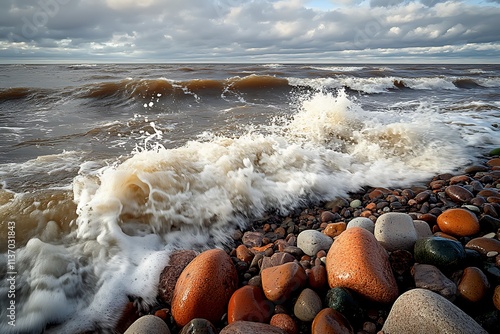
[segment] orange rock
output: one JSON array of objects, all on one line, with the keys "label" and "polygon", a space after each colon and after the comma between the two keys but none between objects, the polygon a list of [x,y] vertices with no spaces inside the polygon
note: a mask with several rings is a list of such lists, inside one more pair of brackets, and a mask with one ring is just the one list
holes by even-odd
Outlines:
[{"label": "orange rock", "polygon": [[367,204],[365,208],[367,210],[375,210],[376,208],[376,204],[377,203],[371,202]]},{"label": "orange rock", "polygon": [[307,280],[307,276],[303,268],[296,262],[289,262],[284,264],[264,269],[261,273],[262,286],[265,296],[272,301],[279,304],[285,302],[291,295],[296,290],[304,286]]},{"label": "orange rock", "polygon": [[174,319],[178,325],[183,326],[191,320],[195,318],[203,318],[215,323],[219,322],[222,316],[226,311],[227,304],[231,296],[237,287],[238,281],[238,275],[231,259],[223,250],[217,249],[211,249],[200,254],[188,264],[181,274],[176,284],[172,301],[171,310]]},{"label": "orange rock", "polygon": [[323,231],[324,234],[332,238],[333,238],[339,235],[344,231],[346,230],[346,223],[344,222],[340,222],[336,223],[329,223]]},{"label": "orange rock", "polygon": [[464,271],[458,285],[458,292],[459,296],[467,301],[474,303],[480,301],[486,294],[490,286],[487,278],[483,272],[479,268],[475,267],[466,267]]},{"label": "orange rock", "polygon": [[244,245],[239,245],[236,249],[236,257],[240,260],[248,263],[251,262],[254,256],[254,254]]},{"label": "orange rock", "polygon": [[486,163],[489,166],[500,166],[500,158],[494,158],[490,160]]},{"label": "orange rock", "polygon": [[465,245],[465,248],[472,249],[473,249],[486,256],[488,252],[496,252],[500,253],[500,241],[492,238],[479,237],[471,240]]},{"label": "orange rock", "polygon": [[228,306],[228,323],[241,320],[248,321],[265,323],[269,322],[274,309],[273,304],[265,298],[263,291],[257,286],[246,285],[235,291],[231,297]]},{"label": "orange rock", "polygon": [[449,239],[457,241],[459,240],[454,237],[448,234],[441,232],[437,232],[433,234],[436,237],[440,237]]},{"label": "orange rock", "polygon": [[280,313],[281,314],[276,314],[272,317],[270,321],[270,325],[283,329],[287,334],[298,334],[299,332],[297,325],[293,319],[288,314]]},{"label": "orange rock", "polygon": [[389,262],[389,258],[387,252],[378,242],[373,234],[363,228],[357,227],[352,227],[341,234],[332,245],[327,255],[326,264],[329,285],[331,288],[338,287],[348,288],[373,301],[383,303],[389,303],[395,300],[398,296],[398,287]]},{"label": "orange rock", "polygon": [[461,237],[466,236],[471,236],[478,233],[480,229],[479,221],[475,214],[465,209],[457,208],[453,208],[447,210],[441,214],[437,218],[437,223],[441,231],[450,235],[455,236]]},{"label": "orange rock", "polygon": [[308,274],[308,278],[309,286],[313,289],[317,290],[321,290],[327,287],[327,275],[325,267],[321,265],[316,265],[311,268],[311,269]]},{"label": "orange rock", "polygon": [[259,247],[253,247],[250,249],[256,253],[258,253],[263,252],[269,248],[273,247],[273,243],[270,243],[263,246]]},{"label": "orange rock", "polygon": [[500,311],[500,285],[497,285],[494,290],[493,298],[493,302],[498,311],[499,309]]},{"label": "orange rock", "polygon": [[318,313],[314,319],[312,323],[311,330],[311,334],[350,334],[354,333],[353,328],[345,317],[339,312],[331,308],[325,308]]}]

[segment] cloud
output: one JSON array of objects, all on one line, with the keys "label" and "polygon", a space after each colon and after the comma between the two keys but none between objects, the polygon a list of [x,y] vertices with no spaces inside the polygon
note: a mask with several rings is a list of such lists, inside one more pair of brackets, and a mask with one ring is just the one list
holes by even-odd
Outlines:
[{"label": "cloud", "polygon": [[426,1],[373,0],[367,5],[356,0],[343,2],[331,1],[324,9],[315,1],[295,0],[291,1],[203,0],[44,0],[37,1],[8,0],[0,16],[0,61],[37,57],[57,60],[86,59],[93,61],[263,61],[274,58],[278,61],[294,60],[327,61],[331,56],[362,54],[385,57],[391,49],[391,56],[408,54],[414,48],[431,48],[447,46],[458,46],[453,54],[476,52],[478,56],[495,54],[496,48],[461,48],[466,45],[499,45],[500,7],[494,4],[488,5],[469,4],[458,1]]}]

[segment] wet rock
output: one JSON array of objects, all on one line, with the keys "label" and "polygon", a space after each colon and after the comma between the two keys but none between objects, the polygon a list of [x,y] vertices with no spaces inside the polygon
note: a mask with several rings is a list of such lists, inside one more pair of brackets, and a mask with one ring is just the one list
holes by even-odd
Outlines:
[{"label": "wet rock", "polygon": [[164,303],[170,304],[172,300],[174,290],[178,279],[184,269],[196,256],[196,252],[189,250],[174,251],[170,257],[168,265],[165,267],[160,275],[158,290],[158,296]]},{"label": "wet rock", "polygon": [[334,238],[341,234],[346,228],[346,223],[344,222],[339,222],[337,223],[331,223],[327,225],[323,231],[323,233],[331,238]]},{"label": "wet rock", "polygon": [[480,229],[479,222],[476,215],[465,209],[457,208],[453,208],[447,210],[437,217],[437,223],[442,232],[455,236],[461,237],[474,235],[478,233]]},{"label": "wet rock", "polygon": [[375,225],[371,219],[363,217],[356,217],[349,221],[346,228],[348,229],[354,227],[360,227],[365,229],[372,233],[374,233]]},{"label": "wet rock", "polygon": [[436,267],[432,265],[424,264],[415,264],[412,269],[411,273],[414,278],[415,282],[415,286],[418,288],[422,288],[433,291],[439,294],[452,302],[454,300],[457,292],[457,287],[455,283],[449,279]]},{"label": "wet rock", "polygon": [[295,257],[288,253],[282,252],[278,253],[274,253],[271,257],[264,257],[261,266],[261,270],[263,270],[267,268],[280,265],[286,263],[295,261]]},{"label": "wet rock", "polygon": [[430,264],[439,268],[448,269],[459,267],[463,264],[466,258],[466,254],[462,245],[457,241],[440,237],[430,237],[417,240],[414,249],[414,255],[416,263]]},{"label": "wet rock", "polygon": [[183,327],[179,334],[217,334],[217,330],[216,329],[212,323],[205,319],[199,318],[197,318],[192,320]]},{"label": "wet rock", "polygon": [[174,292],[171,308],[172,314],[174,319],[178,325],[183,326],[193,319],[198,318],[203,318],[208,320],[213,323],[218,322],[226,311],[227,304],[231,296],[237,287],[238,281],[238,274],[230,257],[223,250],[217,249],[212,249],[204,252],[199,255],[188,264],[181,274],[177,282]]},{"label": "wet rock", "polygon": [[341,313],[330,308],[325,308],[319,312],[313,321],[311,328],[311,334],[350,334],[354,333],[353,329],[348,321]]},{"label": "wet rock", "polygon": [[[496,232],[499,228],[500,230],[500,219],[499,219],[487,214],[486,214],[484,215],[483,215],[479,221],[482,230],[487,231]],[[486,205],[483,207],[486,208]],[[486,209],[485,212],[486,213]]]},{"label": "wet rock", "polygon": [[314,230],[305,230],[300,233],[297,238],[297,246],[306,254],[310,256],[315,256],[319,250],[328,250],[333,242],[333,239],[322,233],[318,231]]},{"label": "wet rock", "polygon": [[390,253],[389,258],[390,263],[393,271],[399,275],[403,275],[405,272],[409,272],[412,267],[414,263],[414,259],[412,253],[408,251],[404,250],[397,250]]},{"label": "wet rock", "polygon": [[484,298],[490,286],[488,280],[486,276],[479,268],[475,267],[468,267],[464,269],[461,279],[458,284],[458,292],[460,297],[465,300],[469,302],[474,303],[478,302]]},{"label": "wet rock", "polygon": [[259,333],[272,334],[287,334],[287,332],[280,328],[268,324],[246,321],[237,321],[228,325],[221,330],[219,334],[255,334]]},{"label": "wet rock", "polygon": [[170,334],[170,331],[166,323],[160,318],[153,315],[146,315],[139,318],[126,330],[124,334],[142,334],[146,333],[151,334]]},{"label": "wet rock", "polygon": [[261,288],[255,286],[247,285],[240,288],[234,292],[229,301],[228,308],[228,323],[230,323],[241,320],[267,323],[271,318],[274,307],[272,303],[266,299]]},{"label": "wet rock", "polygon": [[262,282],[262,286],[265,296],[270,300],[278,304],[288,300],[293,292],[303,287],[307,280],[307,276],[303,268],[297,262],[290,262],[278,266],[272,267],[262,270],[261,274]]},{"label": "wet rock", "polygon": [[492,251],[500,253],[500,241],[492,238],[479,237],[471,240],[465,245],[466,248],[475,250],[484,255],[488,255],[488,252],[492,252]]},{"label": "wet rock", "polygon": [[364,317],[364,312],[360,305],[353,295],[349,289],[340,287],[336,287],[329,290],[326,296],[325,302],[327,306],[341,313],[348,319],[351,324],[358,325],[361,323]]},{"label": "wet rock", "polygon": [[320,291],[327,287],[327,275],[325,267],[322,265],[316,265],[311,268],[311,269],[308,274],[308,282],[310,287],[315,290]]},{"label": "wet rock", "polygon": [[393,305],[382,329],[385,334],[389,334],[404,333],[409,334],[432,333],[458,333],[466,334],[470,333],[485,334],[487,333],[477,322],[455,305],[440,295],[429,290],[416,288],[406,292],[399,297]]},{"label": "wet rock", "polygon": [[321,222],[326,222],[326,223],[330,222],[334,222],[335,220],[340,218],[341,217],[337,214],[332,213],[334,212],[329,211],[325,211],[321,213]]},{"label": "wet rock", "polygon": [[296,301],[294,305],[294,314],[299,320],[307,322],[312,321],[322,308],[322,303],[320,298],[317,293],[313,289],[305,288],[300,294]]},{"label": "wet rock", "polygon": [[287,314],[282,313],[280,314],[276,314],[272,317],[270,321],[270,325],[280,328],[286,332],[288,334],[298,334],[299,332],[297,325],[293,319]]},{"label": "wet rock", "polygon": [[236,257],[240,260],[249,263],[251,263],[252,259],[253,259],[254,255],[245,245],[239,245],[236,249]]},{"label": "wet rock", "polygon": [[498,311],[499,309],[500,311],[500,285],[497,285],[494,290],[493,297],[493,301],[494,305]]},{"label": "wet rock", "polygon": [[395,300],[398,295],[398,288],[388,259],[388,255],[385,249],[378,243],[373,234],[362,228],[356,227],[347,230],[338,237],[331,247],[327,255],[326,264],[329,285],[331,288],[338,287],[345,287],[350,289],[372,301],[384,303],[389,303]]},{"label": "wet rock", "polygon": [[408,214],[391,212],[382,215],[376,220],[374,234],[379,243],[388,251],[392,251],[400,249],[409,250],[413,249],[414,244],[417,239],[417,235],[412,218]]},{"label": "wet rock", "polygon": [[248,247],[258,247],[262,246],[262,241],[264,237],[263,233],[259,232],[248,231],[243,234],[242,240],[243,244],[247,246]]}]

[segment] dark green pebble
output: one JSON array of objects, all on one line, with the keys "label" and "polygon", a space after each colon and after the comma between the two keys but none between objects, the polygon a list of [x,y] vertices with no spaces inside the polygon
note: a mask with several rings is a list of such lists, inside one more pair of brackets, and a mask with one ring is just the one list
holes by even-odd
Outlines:
[{"label": "dark green pebble", "polygon": [[451,269],[459,267],[464,264],[466,257],[466,253],[464,248],[460,242],[445,238],[439,237],[430,237],[417,240],[414,247],[414,254],[415,262],[420,263],[433,265],[441,269]]},{"label": "dark green pebble", "polygon": [[327,293],[326,298],[326,305],[331,308],[341,313],[354,325],[358,325],[361,324],[364,318],[364,314],[363,310],[349,289],[340,287],[330,289]]},{"label": "dark green pebble", "polygon": [[489,153],[490,156],[499,155],[500,155],[500,147],[498,148],[492,149]]},{"label": "dark green pebble", "polygon": [[213,324],[209,321],[205,319],[200,318],[196,318],[192,320],[182,328],[180,334],[215,334],[218,332],[217,331]]}]

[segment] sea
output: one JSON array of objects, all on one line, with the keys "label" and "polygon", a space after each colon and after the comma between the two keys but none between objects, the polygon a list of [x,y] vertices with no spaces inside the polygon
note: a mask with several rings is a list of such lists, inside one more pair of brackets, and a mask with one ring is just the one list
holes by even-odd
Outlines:
[{"label": "sea", "polygon": [[234,229],[251,229],[252,223],[272,211],[284,215],[305,206],[326,201],[369,187],[406,187],[419,184],[439,173],[456,172],[479,161],[486,152],[500,145],[500,65],[276,64],[88,64],[0,65],[0,269],[0,333],[56,333],[111,332],[128,300],[139,300],[144,306],[155,304],[159,276],[173,251],[180,249],[204,249],[229,246]]}]

